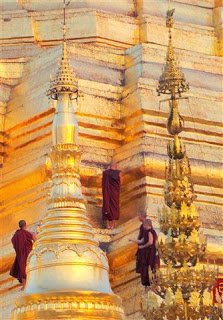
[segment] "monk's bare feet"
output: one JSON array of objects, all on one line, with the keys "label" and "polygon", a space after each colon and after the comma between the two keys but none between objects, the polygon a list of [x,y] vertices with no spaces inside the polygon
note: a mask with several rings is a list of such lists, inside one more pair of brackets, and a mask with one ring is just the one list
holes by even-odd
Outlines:
[{"label": "monk's bare feet", "polygon": [[116,221],[114,219],[112,222],[111,220],[110,229],[115,229],[116,225]]},{"label": "monk's bare feet", "polygon": [[22,285],[21,283],[22,286],[21,291],[24,291],[25,290],[26,280],[27,279],[22,279]]},{"label": "monk's bare feet", "polygon": [[20,291],[24,291],[25,287],[23,283],[20,283]]},{"label": "monk's bare feet", "polygon": [[151,286],[151,291],[155,293],[156,294],[158,294],[158,290],[157,290],[156,286]]}]

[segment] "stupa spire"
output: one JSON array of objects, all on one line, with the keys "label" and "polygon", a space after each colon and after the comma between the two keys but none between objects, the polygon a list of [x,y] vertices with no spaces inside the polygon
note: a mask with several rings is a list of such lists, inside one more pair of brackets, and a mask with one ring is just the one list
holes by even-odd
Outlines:
[{"label": "stupa spire", "polygon": [[[174,9],[167,10],[166,21],[166,25],[169,30],[169,41],[167,50],[166,63],[162,74],[159,80],[158,89],[158,94],[166,94],[170,95],[169,106],[169,115],[167,121],[167,129],[172,138],[167,145],[168,163],[166,167],[166,180],[164,186],[164,196],[166,205],[170,208],[170,211],[164,209],[160,222],[162,231],[172,237],[177,237],[183,234],[188,237],[193,230],[198,231],[200,224],[196,209],[193,202],[196,198],[191,177],[191,171],[190,164],[185,147],[180,135],[184,127],[184,121],[179,112],[179,98],[181,94],[189,89],[189,84],[187,83],[184,75],[180,68],[176,58],[172,42],[172,30],[174,22],[173,19]],[[194,256],[189,254],[180,257],[174,257],[175,251],[172,255],[173,266],[174,264],[183,266],[186,258],[187,262],[192,261],[192,264],[196,262],[197,258],[202,256],[206,245],[202,243],[201,250],[196,251]],[[185,243],[185,253],[188,248]],[[182,235],[180,241],[184,241]]]},{"label": "stupa spire", "polygon": [[160,77],[158,87],[157,89],[158,95],[163,94],[170,95],[169,106],[170,110],[167,122],[167,127],[168,133],[174,138],[167,144],[167,151],[169,158],[169,162],[166,169],[165,200],[166,204],[170,207],[173,205],[180,209],[183,203],[190,205],[196,197],[194,193],[193,186],[191,179],[191,171],[189,162],[184,144],[179,134],[183,131],[184,122],[182,117],[179,113],[178,106],[179,98],[181,94],[189,90],[189,85],[180,67],[176,57],[172,41],[173,36],[172,34],[172,30],[174,23],[173,16],[175,9],[168,9],[166,17],[166,23],[169,33],[169,39],[166,58],[166,62],[161,76]]},{"label": "stupa spire", "polygon": [[118,320],[125,319],[120,298],[113,293],[110,286],[108,272],[108,263],[106,255],[99,247],[94,235],[93,229],[87,217],[85,203],[82,193],[79,171],[80,158],[81,154],[79,150],[78,137],[78,124],[75,113],[78,93],[76,77],[68,61],[66,38],[66,4],[64,0],[63,47],[62,57],[57,74],[51,82],[48,94],[51,98],[57,100],[55,115],[53,119],[52,134],[53,141],[50,156],[52,167],[52,183],[46,216],[43,220],[37,240],[27,262],[27,285],[25,291],[25,296],[19,300],[14,311],[14,319],[32,320],[37,319],[75,319],[92,320],[99,319],[103,320],[108,319]]},{"label": "stupa spire", "polygon": [[47,94],[49,96],[54,100],[58,100],[58,95],[61,93],[67,93],[69,94],[71,99],[75,99],[76,98],[78,93],[76,76],[74,72],[69,63],[68,58],[67,44],[66,35],[67,28],[66,21],[66,7],[67,5],[65,0],[63,2],[63,40],[62,55],[61,59],[59,63],[59,67],[55,77],[51,80],[50,87]]},{"label": "stupa spire", "polygon": [[167,51],[166,58],[166,62],[162,73],[159,80],[159,84],[157,89],[158,95],[163,94],[170,94],[173,96],[178,95],[176,94],[182,95],[180,94],[189,90],[189,84],[186,82],[185,77],[182,71],[176,58],[175,52],[173,47],[172,38],[172,30],[174,23],[173,16],[175,9],[170,9],[167,11],[166,20],[166,25],[169,31],[169,38]]},{"label": "stupa spire", "polygon": [[[156,287],[156,294],[149,290],[148,296],[143,300],[142,307],[145,319],[150,320],[164,319],[168,320],[183,319],[188,320],[207,319],[208,316],[213,315],[213,319],[217,319],[218,311],[212,304],[212,298],[211,291],[217,274],[216,270],[211,270],[209,266],[205,267],[200,264],[200,259],[204,258],[206,246],[206,240],[204,236],[200,231],[200,220],[194,204],[195,195],[191,178],[191,173],[189,161],[182,141],[179,135],[183,130],[183,119],[179,113],[178,104],[181,93],[186,92],[189,88],[184,76],[178,65],[175,55],[172,43],[172,37],[173,17],[174,9],[167,11],[166,25],[169,29],[169,40],[165,68],[159,80],[158,90],[158,94],[166,94],[170,95],[169,104],[170,110],[167,122],[167,129],[172,138],[167,147],[169,162],[166,168],[166,179],[164,187],[164,196],[166,204],[169,208],[164,207],[160,214],[160,230],[165,234],[159,241],[159,253],[166,267],[162,271],[158,270],[155,276],[151,275],[152,281]],[[157,300],[161,297],[161,302]]]}]

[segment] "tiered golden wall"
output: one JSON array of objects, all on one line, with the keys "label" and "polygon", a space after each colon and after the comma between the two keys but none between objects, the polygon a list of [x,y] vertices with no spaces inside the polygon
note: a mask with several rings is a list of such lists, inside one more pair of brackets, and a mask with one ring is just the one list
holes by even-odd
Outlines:
[{"label": "tiered golden wall", "polygon": [[[157,228],[157,211],[163,204],[163,193],[164,171],[168,136],[165,126],[168,110],[167,101],[159,104],[160,100],[156,93],[157,81],[165,60],[168,37],[165,25],[165,13],[167,9],[167,2],[163,0],[132,0],[110,1],[87,0],[83,1],[71,1],[67,13],[68,34],[70,61],[78,77],[79,95],[77,115],[80,131],[80,145],[82,152],[81,175],[83,190],[87,203],[88,214],[102,241],[109,241],[110,276],[114,291],[122,297],[128,319],[140,320],[139,301],[142,290],[134,269],[135,247],[129,244],[127,239],[137,234],[138,222],[136,216],[137,210],[147,208]],[[16,281],[8,275],[14,255],[10,240],[19,219],[26,219],[33,229],[46,212],[46,203],[49,186],[50,170],[47,165],[47,158],[51,145],[51,128],[54,106],[46,96],[50,78],[57,68],[57,61],[61,54],[61,41],[62,1],[10,1],[3,0],[2,4],[0,68],[0,165],[1,187],[0,191],[1,221],[0,235],[1,241],[0,253],[2,258],[0,274],[1,294],[1,318],[7,320],[16,298],[21,294]],[[181,111],[186,123],[184,138],[191,163],[197,197],[196,202],[208,241],[208,259],[222,265],[222,226],[221,191],[222,177],[220,169],[222,157],[222,93],[221,68],[223,47],[222,14],[221,1],[207,0],[179,0],[170,4],[176,8],[176,21],[173,41],[182,67],[191,89],[186,100],[181,101]],[[101,221],[101,174],[113,156],[124,173],[124,181],[121,192],[121,218],[117,235],[111,237],[100,235]]]}]

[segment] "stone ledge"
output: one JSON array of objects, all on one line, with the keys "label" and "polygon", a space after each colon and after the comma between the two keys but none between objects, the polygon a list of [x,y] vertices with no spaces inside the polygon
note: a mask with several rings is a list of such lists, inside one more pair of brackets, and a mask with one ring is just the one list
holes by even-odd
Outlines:
[{"label": "stone ledge", "polygon": [[[120,47],[133,44],[138,42],[137,25],[134,18],[128,16],[117,14],[112,14],[90,9],[86,10],[75,10],[69,9],[67,15],[67,24],[68,26],[67,39],[81,39],[82,42],[88,39],[104,39],[108,42]],[[29,16],[18,16],[15,18],[11,18],[11,20],[3,23],[4,34],[0,36],[2,39],[2,43],[12,44],[20,42],[22,40],[28,42],[35,42],[44,45],[51,43],[55,41],[62,40],[62,32],[60,32],[60,21],[62,21],[62,11],[61,11],[44,12],[46,13],[41,15],[29,13]],[[50,38],[47,30],[51,29]],[[23,26],[22,32],[18,25]],[[52,28],[52,23],[53,21],[55,27]],[[125,28],[126,24],[129,28]],[[80,26],[84,26],[84,28],[80,28]]]}]

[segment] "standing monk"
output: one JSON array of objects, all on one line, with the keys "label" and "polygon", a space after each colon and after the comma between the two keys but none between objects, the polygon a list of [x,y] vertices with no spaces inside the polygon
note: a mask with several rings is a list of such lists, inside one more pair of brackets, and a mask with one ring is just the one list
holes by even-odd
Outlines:
[{"label": "standing monk", "polygon": [[103,172],[102,185],[103,202],[102,213],[103,220],[107,221],[106,222],[106,228],[111,229],[115,228],[116,222],[119,218],[120,211],[119,210],[119,197],[120,193],[121,177],[121,171],[117,169],[117,163],[113,161],[108,169]]},{"label": "standing monk", "polygon": [[36,239],[36,235],[33,233],[26,230],[26,223],[24,220],[20,220],[19,223],[19,229],[15,233],[11,240],[16,253],[16,257],[14,262],[11,268],[10,273],[11,276],[17,278],[18,280],[22,285],[22,290],[24,290],[26,282],[26,264],[28,256],[32,249],[33,243]]},{"label": "standing monk", "polygon": [[157,235],[155,231],[152,226],[152,223],[150,219],[145,219],[143,226],[145,230],[143,238],[135,241],[138,245],[138,263],[139,269],[141,276],[141,281],[142,285],[146,287],[150,286],[149,273],[149,268],[151,268],[152,272],[155,273],[157,267],[159,267],[159,258],[157,249],[156,245],[157,239]]},{"label": "standing monk", "polygon": [[[141,223],[139,230],[139,232],[137,240],[142,240],[144,238],[144,234],[146,231],[143,224],[146,219],[146,212],[144,211],[140,211],[138,214],[138,218]],[[140,258],[140,254],[139,252],[140,250],[139,247],[136,253],[136,273],[141,273],[141,264],[139,258]]]}]

